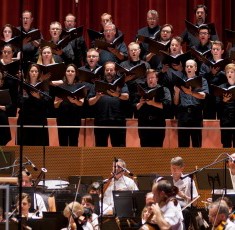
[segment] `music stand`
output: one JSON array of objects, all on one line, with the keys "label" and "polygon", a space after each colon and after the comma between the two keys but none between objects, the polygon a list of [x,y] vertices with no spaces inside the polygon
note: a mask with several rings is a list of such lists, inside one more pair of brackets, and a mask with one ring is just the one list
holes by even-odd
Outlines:
[{"label": "music stand", "polygon": [[156,179],[156,180],[161,177],[164,179],[162,180],[166,180],[170,182],[172,186],[173,185],[174,185],[173,181],[173,177],[170,175],[160,175],[162,176],[158,176]]},{"label": "music stand", "polygon": [[[214,194],[214,190],[217,189],[233,189],[233,187],[229,170],[227,168],[226,171],[226,176],[224,168],[206,168],[197,173],[196,176],[198,187],[201,190],[212,190],[213,196]],[[226,182],[225,180],[226,177]]]},{"label": "music stand", "polygon": [[[13,222],[9,222],[9,229],[12,230],[18,230],[18,223]],[[6,230],[6,223],[5,222],[1,222],[0,225],[0,230]]]},{"label": "music stand", "polygon": [[54,221],[56,224],[56,229],[60,229],[64,228],[68,226],[68,218],[65,217],[62,212],[43,212],[43,219],[49,219],[47,220]]},{"label": "music stand", "polygon": [[[66,204],[70,204],[69,203],[74,201],[76,192],[75,191],[67,190],[58,190],[58,192],[57,190],[55,194],[56,210],[59,212],[63,212],[63,211],[66,206]],[[77,197],[76,201],[79,202],[81,202],[81,197],[80,193]]]},{"label": "music stand", "polygon": [[141,175],[137,175],[137,182],[139,190],[143,190],[150,191],[152,190],[152,186],[154,182],[154,181],[157,177],[156,174],[139,174]]},{"label": "music stand", "polygon": [[146,191],[113,191],[113,196],[115,212],[115,215],[120,218],[132,218],[141,217],[141,213],[145,205],[145,201]]},{"label": "music stand", "polygon": [[83,176],[77,175],[73,175],[68,177],[69,183],[70,185],[74,185],[76,189],[77,183],[78,185],[79,180],[81,180],[80,183],[82,185],[80,189],[79,190],[80,193],[87,193],[87,190],[89,186],[90,185],[94,182],[98,181],[102,181],[103,179],[103,177],[101,176],[85,175]]}]

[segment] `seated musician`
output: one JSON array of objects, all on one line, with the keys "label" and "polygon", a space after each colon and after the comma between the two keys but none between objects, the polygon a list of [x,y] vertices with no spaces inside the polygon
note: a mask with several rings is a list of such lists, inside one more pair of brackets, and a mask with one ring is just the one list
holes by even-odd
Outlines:
[{"label": "seated musician", "polygon": [[218,201],[211,203],[209,206],[209,220],[213,227],[212,228],[212,229],[217,230],[234,230],[235,228],[235,224],[230,220],[229,215],[229,208],[225,202],[219,202]]},{"label": "seated musician", "polygon": [[[91,195],[94,194],[98,194],[100,199],[101,195],[101,184],[98,182],[94,182],[88,187],[87,192],[87,193]],[[109,215],[109,213],[112,213],[112,207],[108,206],[107,204],[103,203],[102,210],[101,209],[101,202],[99,202],[100,212],[101,213],[102,211],[103,215]]]},{"label": "seated musician", "polygon": [[235,217],[234,206],[232,200],[228,197],[224,196],[222,197],[223,196],[219,197],[216,201],[217,202],[222,202],[226,204],[228,206],[229,210],[229,216],[230,222],[231,220],[234,224],[235,222]]},{"label": "seated musician", "polygon": [[179,230],[183,230],[184,228],[182,211],[180,209],[178,205],[178,202],[176,198],[176,193],[177,195],[178,191],[177,187],[173,186],[169,181],[165,180],[161,180],[153,185],[152,191],[153,193],[153,198],[155,203],[151,206],[152,215],[150,219],[150,223],[154,223],[159,227],[154,229],[164,229]]},{"label": "seated musician", "polygon": [[142,216],[141,214],[142,220],[142,224],[144,224],[148,221],[151,214],[151,207],[154,202],[153,195],[153,193],[152,192],[148,192],[146,195],[145,200],[145,206],[143,210],[142,211]]},{"label": "seated musician", "polygon": [[90,222],[93,227],[94,230],[98,230],[100,229],[99,227],[98,216],[95,212],[94,214],[95,206],[94,201],[91,195],[89,194],[82,196],[81,203],[84,208],[84,213],[88,221],[89,222]]},{"label": "seated musician", "polygon": [[[181,207],[182,208],[186,207],[186,205],[191,201],[191,197],[193,199],[199,196],[198,195],[194,180],[192,183],[193,193],[191,196],[191,178],[189,177],[185,177],[184,179],[180,179],[184,176],[183,172],[184,168],[184,162],[182,158],[182,157],[177,156],[177,157],[172,158],[170,163],[171,165],[171,172],[173,179],[174,186],[176,186],[179,190],[179,191],[176,197]],[[187,229],[188,229],[192,217],[189,208],[185,208],[183,211],[184,221],[186,230]]]},{"label": "seated musician", "polygon": [[133,191],[134,190],[138,190],[138,188],[133,179],[129,178],[130,177],[125,176],[125,170],[122,169],[125,168],[126,168],[126,163],[121,159],[117,159],[117,162],[115,163],[115,167],[113,167],[112,177],[110,179],[104,187],[104,197],[103,202],[109,206],[110,207],[114,208],[114,204],[112,191],[124,191],[129,190]]},{"label": "seated musician", "polygon": [[[39,211],[38,214],[40,216],[42,216],[42,212],[46,212],[47,210],[43,199],[42,196],[37,193],[34,193],[34,209]],[[32,174],[29,175],[28,176],[26,171],[22,171],[22,187],[32,187]]]},{"label": "seated musician", "polygon": [[[233,153],[229,156],[228,161],[228,163],[227,163],[230,173],[232,183],[233,187],[233,189],[228,189],[226,190],[226,194],[235,194],[235,153]],[[224,190],[220,189],[215,189],[214,192],[214,194],[223,194],[224,192]]]},{"label": "seated musician", "polygon": [[[31,206],[31,199],[30,195],[26,193],[22,193],[21,211],[22,217],[26,217],[27,219],[30,218],[36,219],[40,218],[37,214],[37,212],[33,213],[30,213],[29,210]],[[14,210],[12,214],[11,215],[13,220],[17,221],[18,220],[19,206],[19,195],[17,195],[16,200],[16,207],[17,205],[15,212]]]},{"label": "seated musician", "polygon": [[70,202],[65,208],[63,212],[64,216],[68,218],[69,222],[69,224],[68,228],[64,228],[61,230],[93,230],[91,223],[89,223],[83,215],[84,213],[84,209],[82,205],[80,203],[76,202]]}]

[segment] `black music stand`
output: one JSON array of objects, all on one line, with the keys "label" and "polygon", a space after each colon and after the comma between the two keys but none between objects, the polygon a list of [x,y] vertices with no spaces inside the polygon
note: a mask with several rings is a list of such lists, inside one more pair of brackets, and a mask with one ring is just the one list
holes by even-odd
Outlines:
[{"label": "black music stand", "polygon": [[141,217],[141,213],[145,205],[145,201],[146,191],[113,191],[113,196],[115,212],[115,215],[120,218],[139,218]]},{"label": "black music stand", "polygon": [[156,174],[139,174],[141,175],[137,175],[137,182],[139,190],[143,190],[150,191],[152,190],[152,186],[154,181],[157,177]]},{"label": "black music stand", "polygon": [[[226,193],[226,189],[233,189],[233,187],[229,170],[227,168],[226,171],[226,176],[225,173],[225,169],[223,168],[205,168],[196,174],[196,176],[198,187],[201,190],[212,190],[212,194],[214,195],[214,190],[217,189],[225,189],[225,195]],[[226,182],[225,180],[226,177]]]},{"label": "black music stand", "polygon": [[48,220],[56,223],[56,228],[54,229],[60,229],[64,228],[68,226],[68,218],[66,218],[63,214],[63,212],[43,212],[43,219],[48,219]]},{"label": "black music stand", "polygon": [[71,175],[73,176],[69,176],[68,178],[70,186],[76,188],[76,187],[79,183],[79,180],[81,180],[80,183],[82,185],[80,189],[79,188],[79,192],[84,194],[87,193],[87,190],[89,186],[90,185],[94,182],[101,181],[103,180],[103,178],[102,176],[86,175]]},{"label": "black music stand", "polygon": [[[18,223],[13,222],[9,222],[9,229],[12,230],[18,230]],[[7,223],[3,222],[1,223],[0,224],[0,230],[5,230],[6,228],[6,224]]]}]

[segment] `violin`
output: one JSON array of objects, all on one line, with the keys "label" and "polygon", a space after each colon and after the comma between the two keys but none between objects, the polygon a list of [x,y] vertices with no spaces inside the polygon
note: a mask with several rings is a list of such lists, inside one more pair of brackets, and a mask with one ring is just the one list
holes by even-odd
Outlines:
[{"label": "violin", "polygon": [[230,221],[234,223],[235,223],[235,213],[231,213],[229,216]]},{"label": "violin", "polygon": [[226,221],[220,221],[222,222],[213,229],[214,230],[224,230],[227,224]]}]

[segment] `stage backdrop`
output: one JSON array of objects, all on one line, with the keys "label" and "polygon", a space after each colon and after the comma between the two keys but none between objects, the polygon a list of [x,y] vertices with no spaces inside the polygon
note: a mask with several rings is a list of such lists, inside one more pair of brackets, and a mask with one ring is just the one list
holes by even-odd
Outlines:
[{"label": "stage backdrop", "polygon": [[87,28],[98,30],[100,29],[100,17],[102,13],[107,12],[113,15],[114,22],[117,26],[125,35],[125,41],[127,44],[133,40],[138,29],[146,25],[146,12],[150,9],[154,9],[158,11],[160,16],[160,25],[167,23],[174,25],[174,34],[178,35],[184,30],[185,26],[184,19],[194,22],[194,13],[193,8],[198,4],[205,4],[208,8],[208,22],[214,22],[216,26],[220,39],[224,41],[224,28],[235,30],[235,18],[234,11],[231,10],[235,8],[235,1],[231,0],[148,0],[49,0],[0,0],[1,4],[0,22],[0,26],[9,23],[16,26],[20,24],[21,12],[27,9],[33,12],[34,20],[34,26],[38,28],[42,31],[44,38],[49,39],[49,26],[52,21],[57,21],[64,22],[64,18],[67,13],[71,13],[75,14],[78,20],[78,25],[84,25],[84,36],[87,42],[88,42],[86,31]]}]

